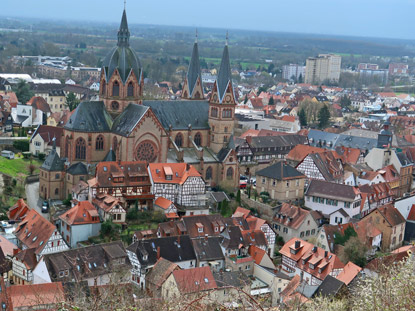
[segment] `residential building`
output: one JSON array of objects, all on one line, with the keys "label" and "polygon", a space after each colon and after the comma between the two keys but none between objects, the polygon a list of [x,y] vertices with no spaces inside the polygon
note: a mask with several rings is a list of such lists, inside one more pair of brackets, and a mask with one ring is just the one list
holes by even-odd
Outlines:
[{"label": "residential building", "polygon": [[34,248],[37,260],[39,260],[43,255],[60,252],[69,249],[55,225],[48,221],[35,210],[31,209],[26,215],[23,221],[19,223],[14,233],[18,241],[18,245],[22,250]]},{"label": "residential building", "polygon": [[256,172],[257,188],[261,192],[268,192],[271,199],[281,201],[290,201],[302,198],[304,194],[304,186],[306,177],[305,175],[283,161],[281,161]]},{"label": "residential building", "polygon": [[328,150],[323,152],[315,153],[310,153],[297,165],[296,169],[305,175],[306,175],[308,180],[314,179],[318,180],[322,180],[330,182],[342,183],[344,174],[343,167],[341,160],[336,158],[334,152]]},{"label": "residential building", "polygon": [[39,125],[32,135],[29,142],[29,150],[32,154],[36,156],[40,153],[47,154],[47,155],[52,151],[53,147],[54,140],[56,144],[56,152],[60,155],[60,143],[61,137],[63,133],[63,129],[58,127],[51,126],[45,125]]},{"label": "residential building", "polygon": [[291,276],[300,275],[305,282],[310,285],[320,285],[328,275],[336,277],[343,271],[344,265],[336,255],[328,251],[314,245],[310,243],[297,238],[293,238],[286,242],[280,250],[280,254],[282,255],[282,269]]},{"label": "residential building", "polygon": [[165,214],[168,219],[177,218],[178,218],[177,211],[177,209],[172,201],[169,200],[164,198],[165,197],[160,196],[155,200],[154,205],[154,211],[158,211],[163,213],[164,214]]},{"label": "residential building", "polygon": [[315,236],[318,230],[320,224],[316,216],[315,217],[316,212],[307,210],[289,203],[283,203],[283,204],[275,208],[275,214],[273,220],[273,226],[278,235],[282,237],[286,241],[290,240],[291,238],[298,237],[302,239],[308,239]]},{"label": "residential building", "polygon": [[13,221],[18,222],[22,221],[30,209],[28,205],[25,203],[24,199],[18,199],[18,201],[12,207],[11,206],[7,212],[7,216],[10,221]]},{"label": "residential building", "polygon": [[33,284],[33,271],[36,266],[38,262],[35,252],[35,248],[31,248],[20,251],[14,256],[12,262],[12,270],[13,274],[12,278],[13,284],[22,285]]},{"label": "residential building", "polygon": [[282,75],[283,79],[290,80],[298,81],[300,78],[300,76],[303,80],[305,76],[305,66],[300,65],[296,64],[291,64],[287,65],[283,65],[282,70],[283,70]]},{"label": "residential building", "polygon": [[126,251],[121,241],[111,242],[83,247],[69,250],[54,254],[45,255],[40,260],[33,272],[35,284],[58,282],[87,282],[88,286],[98,286],[114,284],[127,283],[131,279],[130,270],[131,268]]},{"label": "residential building", "polygon": [[341,60],[341,56],[332,54],[321,54],[317,57],[309,57],[306,62],[305,75],[305,83],[316,84],[320,84],[326,81],[334,82],[338,82],[340,77]]},{"label": "residential building", "polygon": [[89,237],[95,236],[99,235],[101,228],[101,223],[99,215],[97,209],[88,201],[81,201],[76,205],[69,210],[63,214],[59,216],[61,234],[65,241],[72,248],[78,247],[78,242],[87,241]]},{"label": "residential building", "polygon": [[408,64],[400,63],[390,63],[389,66],[389,75],[392,76],[408,76],[409,74],[409,68]]},{"label": "residential building", "polygon": [[196,257],[197,261],[195,266],[200,267],[209,266],[212,271],[216,271],[218,272],[225,269],[225,258],[220,243],[222,239],[221,237],[200,237],[202,238],[192,239],[192,242]]},{"label": "residential building", "polygon": [[120,200],[108,194],[102,193],[98,193],[92,201],[93,205],[97,208],[100,218],[104,221],[111,221],[115,223],[124,224],[126,223],[126,215],[127,213],[125,209],[124,209]]},{"label": "residential building", "polygon": [[347,286],[351,285],[353,281],[357,279],[360,274],[362,270],[362,268],[349,261],[345,266],[342,271],[337,277],[337,279],[341,281]]},{"label": "residential building", "polygon": [[364,219],[368,218],[371,219],[371,223],[382,233],[382,243],[381,247],[382,251],[390,251],[395,249],[401,246],[404,239],[405,229],[406,222],[404,217],[400,213],[393,205],[389,204],[378,208],[369,213]]},{"label": "residential building", "polygon": [[320,211],[327,219],[330,214],[342,208],[346,212],[349,217],[359,217],[362,198],[359,190],[357,187],[335,183],[318,180],[312,180],[305,193],[305,207],[306,207],[315,211]]},{"label": "residential building", "polygon": [[176,264],[169,261],[161,257],[160,257],[155,264],[146,277],[146,291],[151,297],[155,297],[159,298],[162,294],[162,287],[164,283],[173,271],[180,270],[180,267]]}]

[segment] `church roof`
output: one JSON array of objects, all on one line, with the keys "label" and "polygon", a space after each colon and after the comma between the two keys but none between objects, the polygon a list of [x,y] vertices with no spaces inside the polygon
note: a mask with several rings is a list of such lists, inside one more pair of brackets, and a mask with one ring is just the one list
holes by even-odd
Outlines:
[{"label": "church roof", "polygon": [[137,79],[140,79],[140,71],[141,65],[139,60],[135,52],[129,45],[130,32],[129,32],[126,14],[126,11],[124,10],[120,26],[118,33],[118,41],[117,46],[112,49],[108,54],[104,60],[102,65],[105,73],[106,80],[108,81],[116,69],[118,71],[124,85],[131,72],[135,72],[134,73]]},{"label": "church roof", "polygon": [[229,57],[228,45],[226,45],[223,52],[222,59],[217,79],[217,85],[219,97],[219,101],[221,102],[226,92],[229,82],[231,82],[232,76]]},{"label": "church roof", "polygon": [[89,102],[81,102],[69,119],[64,128],[69,130],[87,132],[109,132],[111,128],[112,122],[111,117],[106,110],[103,101],[93,101]]},{"label": "church roof", "polygon": [[102,162],[109,162],[116,161],[116,156],[115,152],[111,149],[109,151]]},{"label": "church roof", "polygon": [[124,136],[128,136],[134,129],[143,116],[148,111],[148,107],[132,103],[130,103],[118,117],[114,121],[112,128],[112,132]]},{"label": "church roof", "polygon": [[60,158],[54,147],[52,150],[46,158],[44,162],[41,167],[41,169],[43,169],[47,171],[63,171],[64,169],[64,163]]},{"label": "church roof", "polygon": [[158,119],[167,131],[171,125],[173,130],[187,130],[190,123],[193,129],[209,129],[208,119],[209,109],[209,105],[208,101],[200,100],[202,101],[192,100],[177,100],[173,101],[143,101],[143,105],[150,107]]},{"label": "church roof", "polygon": [[67,173],[68,173],[72,175],[86,175],[88,174],[88,170],[86,165],[84,163],[80,162],[73,164],[68,168]]},{"label": "church roof", "polygon": [[189,89],[189,96],[192,96],[197,80],[199,77],[201,80],[201,71],[199,59],[198,44],[199,43],[195,42],[193,48],[192,56],[189,65],[187,74],[187,78]]}]

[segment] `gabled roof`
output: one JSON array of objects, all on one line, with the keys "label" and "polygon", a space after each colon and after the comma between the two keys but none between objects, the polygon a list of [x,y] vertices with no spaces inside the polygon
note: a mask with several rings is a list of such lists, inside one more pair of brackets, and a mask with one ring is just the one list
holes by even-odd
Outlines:
[{"label": "gabled roof", "polygon": [[[195,167],[186,163],[150,163],[147,169],[151,172],[151,177],[154,183],[160,183],[183,184],[190,177],[201,177],[200,173],[195,169]],[[171,176],[171,179],[167,179],[166,176]]]},{"label": "gabled roof", "polygon": [[181,294],[186,294],[203,291],[215,289],[218,287],[209,266],[204,267],[199,267],[191,269],[179,270],[173,271],[173,275],[177,285],[178,289]]},{"label": "gabled roof", "polygon": [[108,212],[113,208],[118,205],[120,205],[120,201],[116,198],[108,194],[104,193],[98,193],[92,201],[92,203],[98,207],[106,212]]},{"label": "gabled roof", "polygon": [[46,158],[41,167],[41,169],[43,169],[47,171],[63,171],[64,169],[64,161],[61,160],[57,152],[56,153],[56,148],[53,148],[52,150]]},{"label": "gabled roof", "polygon": [[157,198],[154,203],[155,205],[165,210],[167,210],[173,203],[173,202],[161,196]]},{"label": "gabled roof", "polygon": [[160,288],[164,283],[173,271],[177,270],[181,269],[180,268],[177,264],[173,263],[168,260],[161,257],[155,264],[146,277],[146,281],[151,284],[155,286],[156,288]]},{"label": "gabled roof", "polygon": [[45,125],[39,125],[38,127],[33,134],[30,140],[31,142],[37,135],[41,135],[42,138],[46,144],[51,145],[53,141],[54,138],[57,146],[60,146],[60,142],[63,132],[63,128]]},{"label": "gabled roof", "polygon": [[35,250],[35,248],[29,248],[24,250],[23,250],[16,254],[15,258],[17,259],[25,265],[27,269],[32,270],[35,268],[38,262],[37,261]]},{"label": "gabled roof", "polygon": [[326,277],[320,285],[314,295],[317,297],[319,296],[328,297],[332,297],[337,295],[345,285],[342,281],[330,275],[327,275]]},{"label": "gabled roof", "polygon": [[72,164],[67,170],[67,173],[73,175],[88,175],[88,170],[86,165],[82,162]]},{"label": "gabled roof", "polygon": [[191,58],[188,69],[187,75],[187,79],[189,90],[189,97],[193,96],[192,95],[198,79],[202,82],[201,76],[201,72],[199,58],[198,45],[197,40],[194,44]]},{"label": "gabled roof", "polygon": [[[125,186],[138,186],[151,184],[150,183],[148,176],[147,166],[146,162],[140,161],[123,161],[119,162],[113,161],[111,162],[101,162],[97,164],[95,174],[95,181],[96,185],[91,185],[94,186],[102,187]],[[123,179],[120,181],[114,181],[114,178]]]},{"label": "gabled roof", "polygon": [[18,221],[22,220],[26,215],[26,214],[29,210],[29,206],[25,203],[24,199],[19,199],[16,203],[16,204],[9,208],[9,209],[7,212],[7,216],[9,220]]},{"label": "gabled roof", "polygon": [[393,205],[387,204],[389,205],[382,206],[377,209],[381,215],[385,218],[392,227],[396,226],[400,224],[405,223],[405,219],[399,211],[400,210],[396,209]]},{"label": "gabled roof", "polygon": [[116,134],[123,136],[129,136],[141,119],[145,114],[149,108],[145,106],[132,103],[131,102],[115,120],[114,120],[111,131]]},{"label": "gabled roof", "polygon": [[7,287],[7,293],[9,304],[8,303],[9,310],[32,310],[41,306],[48,306],[47,310],[51,306],[58,307],[58,304],[65,302],[65,296],[62,284],[61,282],[52,282],[54,283],[36,284],[15,285],[13,286]]},{"label": "gabled roof", "polygon": [[349,285],[355,278],[360,272],[362,269],[362,268],[349,261],[345,266],[343,269],[343,270],[337,277],[337,279],[341,281],[347,285]]},{"label": "gabled roof", "polygon": [[62,221],[69,225],[82,225],[89,224],[100,223],[100,221],[98,213],[94,206],[88,201],[81,201],[76,205],[69,210],[63,214],[59,216]]},{"label": "gabled roof", "polygon": [[103,101],[93,101],[89,102],[81,102],[71,115],[69,119],[65,124],[64,128],[69,130],[85,132],[110,132],[112,124],[112,119],[106,110],[105,106]]},{"label": "gabled roof", "polygon": [[192,239],[192,242],[195,253],[199,261],[225,260],[220,244],[222,237],[210,237],[206,238],[203,237],[199,238]]},{"label": "gabled roof", "polygon": [[33,96],[27,103],[27,105],[29,105],[33,107],[35,109],[40,110],[45,113],[50,113],[51,111],[49,104],[46,101],[43,97],[39,96]]},{"label": "gabled roof", "polygon": [[306,218],[311,212],[297,206],[288,203],[284,203],[275,209],[274,223],[275,222],[294,229],[295,230],[299,228],[302,225]]},{"label": "gabled roof", "polygon": [[115,152],[111,148],[105,157],[102,162],[109,162],[116,161],[116,156]]},{"label": "gabled roof", "polygon": [[231,287],[238,288],[242,288],[246,285],[247,285],[251,284],[251,281],[249,277],[244,273],[240,271],[221,271],[219,272],[215,272],[214,271],[213,276],[216,282],[218,288],[227,288]]},{"label": "gabled roof", "polygon": [[341,184],[312,179],[310,184],[306,191],[306,195],[313,196],[318,196],[326,198],[332,198],[338,200],[353,201],[356,196],[360,194],[360,192],[357,187]]},{"label": "gabled roof", "polygon": [[301,178],[305,178],[305,175],[300,172],[291,166],[282,161],[279,162],[274,164],[270,166],[256,172],[256,175],[275,179],[278,180],[285,180]]},{"label": "gabled roof", "polygon": [[296,145],[293,149],[289,150],[291,151],[287,154],[286,159],[289,160],[299,162],[300,162],[306,158],[310,153],[314,153],[323,152],[324,150],[323,148],[313,147],[313,146],[298,144],[300,145]]},{"label": "gabled roof", "polygon": [[414,203],[411,207],[410,211],[408,215],[407,220],[411,221],[415,221],[415,205]]}]

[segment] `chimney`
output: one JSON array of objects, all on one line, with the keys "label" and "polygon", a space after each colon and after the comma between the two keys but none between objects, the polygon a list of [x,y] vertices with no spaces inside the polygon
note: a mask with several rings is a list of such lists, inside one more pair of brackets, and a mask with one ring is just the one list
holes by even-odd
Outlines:
[{"label": "chimney", "polygon": [[189,171],[190,169],[190,164],[186,163],[186,171]]},{"label": "chimney", "polygon": [[157,261],[160,257],[160,248],[158,245],[157,250]]},{"label": "chimney", "polygon": [[300,242],[301,244],[300,240],[296,240],[295,243],[295,249],[298,249],[300,246]]},{"label": "chimney", "polygon": [[17,249],[13,249],[13,257],[19,253],[20,249],[16,248]]},{"label": "chimney", "polygon": [[329,256],[328,255],[328,251],[326,249],[324,256],[325,257]]},{"label": "chimney", "polygon": [[315,245],[312,250],[313,254],[314,253],[317,251],[317,247]]}]

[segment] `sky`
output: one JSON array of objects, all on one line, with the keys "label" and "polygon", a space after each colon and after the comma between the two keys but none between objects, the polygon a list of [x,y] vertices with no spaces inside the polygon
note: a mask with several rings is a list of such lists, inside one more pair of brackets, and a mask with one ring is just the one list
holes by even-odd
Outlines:
[{"label": "sky", "polygon": [[[169,25],[231,29],[240,29],[342,35],[407,39],[415,39],[415,33],[412,21],[415,8],[415,0],[254,0],[209,0],[205,1],[195,0],[127,0],[127,14],[129,23]],[[121,17],[124,4],[124,0],[1,0],[2,4],[0,15],[14,17],[28,17],[82,21],[119,22]]]}]

